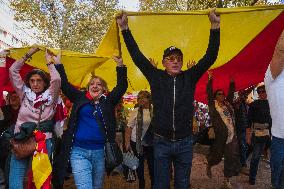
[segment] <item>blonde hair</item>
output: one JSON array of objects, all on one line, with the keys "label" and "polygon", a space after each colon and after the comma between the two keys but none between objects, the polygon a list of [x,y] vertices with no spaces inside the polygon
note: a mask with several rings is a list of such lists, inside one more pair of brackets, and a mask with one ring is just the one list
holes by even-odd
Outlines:
[{"label": "blonde hair", "polygon": [[94,79],[99,79],[102,85],[103,90],[103,94],[104,93],[110,92],[109,91],[107,84],[105,80],[98,76],[92,76],[87,85],[86,88],[87,92],[89,89],[89,87],[91,83]]}]

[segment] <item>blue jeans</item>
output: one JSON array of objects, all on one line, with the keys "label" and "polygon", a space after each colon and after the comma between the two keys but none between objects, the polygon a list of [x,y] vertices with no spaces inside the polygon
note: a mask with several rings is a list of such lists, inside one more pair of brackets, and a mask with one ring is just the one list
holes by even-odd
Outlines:
[{"label": "blue jeans", "polygon": [[161,137],[155,135],[154,140],[154,181],[155,179],[154,185],[154,189],[166,189],[170,188],[170,168],[173,163],[174,169],[174,189],[188,189],[190,184],[189,182],[192,163],[193,147],[193,143],[192,136],[189,136],[181,140],[177,141],[170,141]]},{"label": "blue jeans", "polygon": [[279,189],[283,188],[284,184],[284,139],[279,138],[275,137],[272,137],[271,149],[271,182],[274,189]]},{"label": "blue jeans", "polygon": [[[24,183],[23,183],[26,172],[30,163],[31,158],[20,159],[16,159],[15,155],[12,152],[10,163],[9,183],[9,188],[12,189],[23,189],[24,187]],[[46,142],[47,149],[49,157],[51,157],[53,147],[52,144],[52,139],[47,139]]]},{"label": "blue jeans", "polygon": [[246,141],[246,133],[245,131],[243,132],[238,133],[237,137],[238,137],[239,148],[240,154],[240,162],[242,166],[242,167],[246,167],[247,165],[246,161],[247,159],[247,153],[248,149]]},{"label": "blue jeans", "polygon": [[102,189],[103,187],[104,178],[105,170],[105,166],[104,149],[93,150],[89,150],[78,147],[73,147],[70,158],[71,162],[72,171],[77,189]]},{"label": "blue jeans", "polygon": [[258,169],[260,159],[265,147],[266,143],[266,141],[262,142],[255,142],[253,146],[253,152],[252,157],[250,163],[250,169],[249,178],[251,181],[255,181]]}]

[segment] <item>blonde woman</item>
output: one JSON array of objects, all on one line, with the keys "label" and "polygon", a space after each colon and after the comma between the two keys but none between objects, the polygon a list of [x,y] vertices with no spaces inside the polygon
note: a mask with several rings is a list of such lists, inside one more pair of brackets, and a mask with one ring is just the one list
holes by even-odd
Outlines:
[{"label": "blonde woman", "polygon": [[[62,81],[62,92],[73,104],[72,110],[69,120],[67,129],[63,136],[61,150],[59,154],[55,159],[55,174],[53,175],[54,181],[53,179],[54,188],[58,189],[62,188],[68,165],[70,160],[76,186],[79,189],[99,189],[103,188],[103,183],[105,170],[104,147],[106,136],[110,142],[115,140],[116,123],[115,114],[115,108],[126,91],[128,85],[127,80],[127,70],[123,63],[122,58],[113,57],[117,64],[116,70],[117,72],[117,85],[112,91],[108,91],[107,83],[102,78],[95,76],[91,78],[85,91],[81,91],[75,88],[68,82],[64,67],[62,64],[57,64],[56,68],[60,74]],[[107,137],[105,133],[104,126],[107,126]]]}]

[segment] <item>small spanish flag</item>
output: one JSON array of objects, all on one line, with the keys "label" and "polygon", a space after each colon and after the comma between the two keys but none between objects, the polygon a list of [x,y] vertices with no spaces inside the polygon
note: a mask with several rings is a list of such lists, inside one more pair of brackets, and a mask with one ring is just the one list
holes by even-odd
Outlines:
[{"label": "small spanish flag", "polygon": [[35,153],[33,156],[32,163],[32,176],[33,186],[29,187],[29,189],[35,189],[33,188],[40,189],[51,189],[51,179],[52,167],[49,159],[47,150],[46,145],[46,138],[45,134],[37,130],[33,132],[36,139],[37,145]]}]

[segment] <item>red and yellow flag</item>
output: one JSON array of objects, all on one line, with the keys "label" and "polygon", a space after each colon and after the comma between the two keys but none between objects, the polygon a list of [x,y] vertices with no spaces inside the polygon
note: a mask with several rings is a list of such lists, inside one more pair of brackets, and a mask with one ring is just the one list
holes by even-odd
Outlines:
[{"label": "red and yellow flag", "polygon": [[[217,13],[221,15],[221,43],[218,57],[214,65],[212,66],[214,79],[214,88],[221,88],[225,90],[228,88],[230,77],[234,78],[237,90],[243,89],[259,82],[263,81],[265,71],[270,62],[275,45],[280,34],[284,27],[284,5],[277,5],[273,6],[261,6],[217,9]],[[140,49],[146,57],[151,58],[158,62],[158,69],[164,69],[161,62],[164,49],[172,45],[176,46],[182,50],[184,55],[184,61],[183,70],[187,69],[186,63],[193,60],[197,62],[205,53],[208,44],[210,23],[207,17],[209,10],[202,11],[182,12],[158,12],[154,13],[146,12],[128,12],[129,25],[133,35]],[[107,81],[110,89],[116,85],[116,73],[115,69],[116,63],[110,59],[114,55],[121,54],[128,69],[128,79],[129,83],[128,92],[149,89],[149,85],[144,76],[134,64],[126,48],[122,36],[114,19],[111,25],[95,54],[84,54],[68,51],[63,51],[63,56],[62,61],[65,67],[69,81],[76,86],[85,86],[92,73],[102,77]],[[200,101],[205,101],[206,97],[205,87],[207,82],[206,73],[200,80],[196,89],[196,99]],[[28,64],[32,66],[46,70],[44,55],[44,51],[39,51]],[[15,59],[19,58],[27,52],[29,48],[21,48],[19,49],[11,49],[10,56]]]},{"label": "red and yellow flag", "polygon": [[29,185],[29,189],[51,189],[51,178],[52,168],[48,155],[48,153],[46,145],[46,138],[45,134],[40,131],[37,130],[33,132],[36,139],[37,145],[35,153],[32,158],[32,175],[31,173],[33,183]]},{"label": "red and yellow flag", "polygon": [[[243,89],[259,82],[263,81],[265,71],[271,59],[276,42],[284,27],[284,5],[278,5],[276,6],[262,6],[220,9],[217,10],[221,17],[221,40],[219,54],[215,64],[210,68],[214,70],[214,88],[228,89],[230,77],[234,78],[237,90]],[[205,53],[208,44],[210,23],[208,19],[208,10],[203,11],[181,12],[163,12],[153,13],[141,12],[137,13],[133,12],[128,13],[128,18],[129,26],[136,41],[140,49],[146,57],[152,58],[158,62],[158,69],[164,69],[161,62],[164,49],[172,45],[176,46],[182,50],[184,55],[184,61],[183,70],[187,69],[186,63],[193,60],[197,62]],[[138,91],[142,89],[149,89],[148,83],[145,78],[139,70],[134,64],[124,44],[123,38],[114,22],[105,37],[97,51],[97,55],[104,56],[109,56],[121,49],[123,59],[128,68],[129,91]],[[96,73],[104,77],[112,87],[115,83],[115,71],[113,62],[106,62],[97,69]],[[205,88],[208,76],[204,75],[197,85],[195,98],[200,101],[205,101],[206,97],[206,92]],[[117,43],[122,45],[117,47]]]}]

